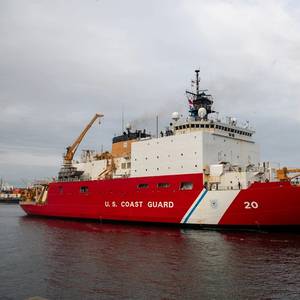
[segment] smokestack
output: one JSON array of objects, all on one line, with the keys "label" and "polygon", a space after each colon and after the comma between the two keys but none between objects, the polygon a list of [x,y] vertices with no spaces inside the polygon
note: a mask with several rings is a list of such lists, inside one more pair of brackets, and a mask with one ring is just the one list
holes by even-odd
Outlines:
[{"label": "smokestack", "polygon": [[124,107],[122,104],[122,132],[124,132]]}]

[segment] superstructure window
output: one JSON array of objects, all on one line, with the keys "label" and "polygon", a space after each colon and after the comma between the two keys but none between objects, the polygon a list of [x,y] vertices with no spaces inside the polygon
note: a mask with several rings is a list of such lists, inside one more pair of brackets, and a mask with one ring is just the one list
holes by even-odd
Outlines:
[{"label": "superstructure window", "polygon": [[192,190],[193,188],[193,183],[191,182],[181,182],[180,186],[180,190]]},{"label": "superstructure window", "polygon": [[140,188],[148,188],[149,186],[149,185],[145,183],[141,183],[140,185],[139,183],[137,187]]},{"label": "superstructure window", "polygon": [[157,186],[159,188],[166,188],[170,187],[170,184],[168,183],[158,183]]},{"label": "superstructure window", "polygon": [[80,189],[80,193],[87,193],[88,191],[88,187],[86,186],[81,186]]}]

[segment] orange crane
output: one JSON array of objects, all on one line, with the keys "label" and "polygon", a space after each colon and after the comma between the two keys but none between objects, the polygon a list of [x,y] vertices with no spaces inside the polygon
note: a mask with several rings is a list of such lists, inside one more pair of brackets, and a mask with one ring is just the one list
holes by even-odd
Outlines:
[{"label": "orange crane", "polygon": [[[292,179],[300,176],[300,170],[300,169],[289,169],[286,167],[281,168],[283,169],[279,169],[276,171],[277,175],[277,179],[279,179],[281,181],[288,181],[292,180]],[[292,177],[288,176],[289,173],[299,173]]]},{"label": "orange crane", "polygon": [[74,143],[66,148],[67,150],[65,155],[64,156],[64,165],[71,165],[73,158],[78,147],[84,137],[93,124],[97,119],[102,117],[104,116],[103,114],[99,114],[97,113],[87,125],[78,137],[74,142]]}]

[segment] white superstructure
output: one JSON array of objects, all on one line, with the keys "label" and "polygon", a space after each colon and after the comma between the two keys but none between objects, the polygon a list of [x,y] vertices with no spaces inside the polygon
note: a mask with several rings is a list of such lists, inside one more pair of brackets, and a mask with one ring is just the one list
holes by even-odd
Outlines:
[{"label": "white superstructure", "polygon": [[213,118],[214,113],[212,109],[213,99],[203,91],[199,90],[199,82],[198,71],[196,71],[197,88],[196,93],[187,92],[190,109],[190,114],[187,119],[175,112],[172,113],[172,122],[166,132],[161,132],[159,137],[154,137],[143,131],[132,131],[131,126],[120,136],[113,138],[113,145],[111,153],[96,154],[90,155],[79,163],[73,164],[79,171],[83,171],[82,179],[96,179],[130,177],[140,177],[183,174],[204,173],[205,184],[209,184],[212,188],[219,189],[223,187],[232,189],[247,186],[250,182],[267,180],[267,165],[259,165],[260,158],[259,149],[253,139],[254,130],[250,129],[248,122],[243,126],[238,125],[236,118],[227,118],[224,123],[217,117]]}]

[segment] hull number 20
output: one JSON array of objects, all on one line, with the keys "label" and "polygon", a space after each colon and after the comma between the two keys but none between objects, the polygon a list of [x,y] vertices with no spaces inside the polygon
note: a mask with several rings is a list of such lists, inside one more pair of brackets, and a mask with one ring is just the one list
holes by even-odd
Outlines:
[{"label": "hull number 20", "polygon": [[256,201],[247,201],[245,202],[244,203],[245,209],[257,209],[259,205],[258,204]]}]

